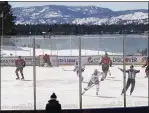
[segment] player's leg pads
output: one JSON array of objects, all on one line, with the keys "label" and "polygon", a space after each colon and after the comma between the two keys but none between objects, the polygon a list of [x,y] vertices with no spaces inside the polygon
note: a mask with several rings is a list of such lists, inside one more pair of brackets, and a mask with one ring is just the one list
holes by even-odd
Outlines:
[{"label": "player's leg pads", "polygon": [[96,84],[96,95],[98,95],[99,89],[99,84]]},{"label": "player's leg pads", "polygon": [[19,67],[18,69],[17,67],[15,72],[18,77],[18,75]]},{"label": "player's leg pads", "polygon": [[105,72],[105,66],[102,65],[102,71]]},{"label": "player's leg pads", "polygon": [[15,73],[18,73],[19,69],[20,68],[16,68]]},{"label": "player's leg pads", "polygon": [[109,66],[106,66],[105,69],[105,71],[106,77],[109,70]]},{"label": "player's leg pads", "polygon": [[16,79],[19,79],[19,73],[18,75],[19,67],[18,69],[17,67],[15,72],[17,77]]},{"label": "player's leg pads", "polygon": [[109,71],[109,64],[106,68],[107,71]]},{"label": "player's leg pads", "polygon": [[96,89],[96,93],[98,96],[99,88],[99,84],[100,86],[99,81],[97,81],[96,83],[95,81]]},{"label": "player's leg pads", "polygon": [[20,72],[22,77],[21,79],[24,79],[23,70],[23,68],[20,68]]},{"label": "player's leg pads", "polygon": [[83,89],[86,91],[92,86],[93,82],[90,80],[87,87]]},{"label": "player's leg pads", "polygon": [[84,72],[84,69],[81,69],[81,72]]},{"label": "player's leg pads", "polygon": [[76,72],[79,77],[79,71],[76,71]]},{"label": "player's leg pads", "polygon": [[105,74],[105,79],[109,70],[109,66],[106,66],[102,65],[102,70]]},{"label": "player's leg pads", "polygon": [[[128,79],[126,85],[126,92],[129,87],[131,83],[131,81],[132,80]],[[122,92],[123,94],[124,92],[124,87]]]},{"label": "player's leg pads", "polygon": [[21,76],[23,73],[23,68],[18,69],[20,70]]},{"label": "player's leg pads", "polygon": [[131,88],[130,92],[131,94],[134,90],[135,86],[135,79],[132,79],[131,82]]},{"label": "player's leg pads", "polygon": [[94,83],[90,80],[88,84],[88,88],[89,87]]},{"label": "player's leg pads", "polygon": [[129,87],[131,83],[131,79],[128,79],[126,86],[126,92]]},{"label": "player's leg pads", "polygon": [[145,70],[146,76],[147,77],[149,77],[149,66],[147,66]]}]

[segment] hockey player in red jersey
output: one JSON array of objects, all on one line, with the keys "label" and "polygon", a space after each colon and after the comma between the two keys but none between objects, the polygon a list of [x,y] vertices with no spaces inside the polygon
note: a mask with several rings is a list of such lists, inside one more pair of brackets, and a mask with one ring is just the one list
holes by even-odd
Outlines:
[{"label": "hockey player in red jersey", "polygon": [[145,77],[149,77],[149,57],[147,57],[146,63],[141,67],[146,67],[145,71],[146,75]]},{"label": "hockey player in red jersey", "polygon": [[46,54],[45,54],[43,58],[44,62],[43,66],[45,66],[45,64],[46,64],[51,67],[52,66],[50,60],[50,56]]},{"label": "hockey player in red jersey", "polygon": [[18,80],[19,78],[20,80],[18,72],[19,70],[22,77],[21,79],[23,80],[24,78],[23,72],[23,68],[24,68],[26,63],[25,63],[24,59],[20,58],[22,57],[20,55],[16,61],[15,60],[16,70],[15,72],[17,77],[16,79]]},{"label": "hockey player in red jersey", "polygon": [[102,65],[102,71],[103,71],[105,75],[105,79],[109,70],[109,67],[112,66],[112,62],[110,58],[106,52],[104,57],[103,55],[101,62],[98,64]]}]

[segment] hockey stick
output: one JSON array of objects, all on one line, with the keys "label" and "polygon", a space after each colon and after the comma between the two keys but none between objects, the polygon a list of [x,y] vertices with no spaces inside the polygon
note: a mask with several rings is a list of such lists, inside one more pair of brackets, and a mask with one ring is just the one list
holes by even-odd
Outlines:
[{"label": "hockey stick", "polygon": [[83,94],[94,86],[96,85],[94,84],[86,90],[85,89],[82,93],[82,95],[85,95]]},{"label": "hockey stick", "polygon": [[111,77],[111,73],[109,69],[109,74]]},{"label": "hockey stick", "polygon": [[63,68],[62,67],[63,71],[74,71],[72,70],[67,70]]},{"label": "hockey stick", "polygon": [[118,67],[118,69],[122,70],[121,69],[121,68]]}]

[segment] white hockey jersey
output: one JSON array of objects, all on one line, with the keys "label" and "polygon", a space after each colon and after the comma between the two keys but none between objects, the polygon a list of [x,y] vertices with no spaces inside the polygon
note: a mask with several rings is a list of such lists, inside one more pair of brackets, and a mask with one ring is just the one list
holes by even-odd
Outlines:
[{"label": "white hockey jersey", "polygon": [[93,73],[91,77],[91,80],[94,84],[96,81],[100,81],[105,77],[104,73],[98,71],[97,75],[96,75]]}]

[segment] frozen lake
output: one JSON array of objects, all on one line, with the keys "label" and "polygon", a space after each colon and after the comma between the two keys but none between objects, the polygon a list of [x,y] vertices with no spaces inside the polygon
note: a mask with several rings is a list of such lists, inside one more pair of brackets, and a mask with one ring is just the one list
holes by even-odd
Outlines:
[{"label": "frozen lake", "polygon": [[[43,36],[26,36],[14,38],[13,37],[11,41],[6,40],[2,42],[9,45],[6,46],[10,45],[7,43],[10,41],[11,43],[9,44],[13,44],[15,45],[14,48],[19,50],[18,47],[32,47],[33,43],[33,38],[36,38],[35,42],[37,47],[37,49],[48,50],[59,51],[68,50],[77,50],[79,47],[79,42],[78,37],[81,37],[82,43],[82,50],[97,51],[107,51],[111,53],[122,53],[123,51],[123,36],[125,39],[125,46],[126,54],[136,54],[139,49],[141,51],[147,48],[148,43],[148,36],[146,35],[129,35],[125,36],[121,35],[87,35],[77,36],[69,35],[63,36],[65,35],[60,35],[58,36],[53,36],[50,38],[43,38]],[[69,55],[73,55],[70,51],[69,54]],[[5,48],[3,49],[7,49],[9,48]],[[57,54],[59,54],[58,52]],[[88,55],[88,52],[87,53]]]}]

